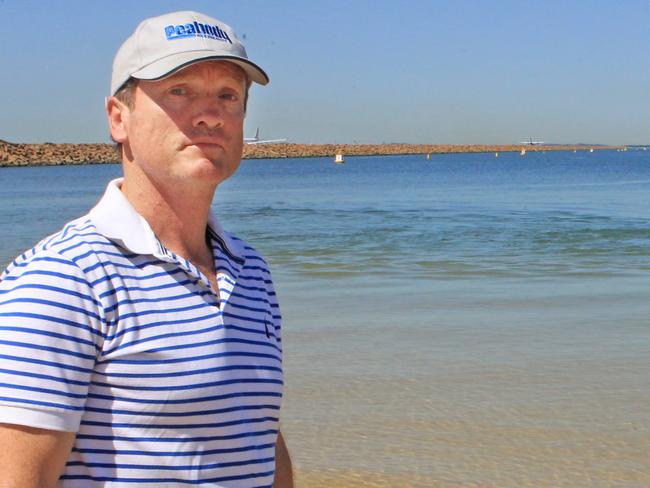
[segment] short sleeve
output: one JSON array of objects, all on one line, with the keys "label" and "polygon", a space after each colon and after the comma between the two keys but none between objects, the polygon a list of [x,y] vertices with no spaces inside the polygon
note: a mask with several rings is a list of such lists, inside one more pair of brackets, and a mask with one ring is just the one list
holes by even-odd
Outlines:
[{"label": "short sleeve", "polygon": [[0,422],[63,431],[77,431],[83,411],[96,358],[101,347],[105,321],[102,306],[91,285],[80,268],[72,261],[53,252],[41,251],[24,260],[13,263],[2,276],[0,283]]}]

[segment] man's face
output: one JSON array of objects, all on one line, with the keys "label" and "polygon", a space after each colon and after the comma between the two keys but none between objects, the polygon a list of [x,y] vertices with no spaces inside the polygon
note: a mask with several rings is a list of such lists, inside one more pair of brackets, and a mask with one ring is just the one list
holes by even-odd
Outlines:
[{"label": "man's face", "polygon": [[162,80],[156,81],[140,80],[137,85],[132,108],[125,120],[127,157],[141,168],[144,173],[155,183],[161,184],[179,182],[215,186],[235,172],[240,163],[243,145],[243,124],[245,112],[246,80],[243,70],[230,62],[210,61],[194,64]]}]

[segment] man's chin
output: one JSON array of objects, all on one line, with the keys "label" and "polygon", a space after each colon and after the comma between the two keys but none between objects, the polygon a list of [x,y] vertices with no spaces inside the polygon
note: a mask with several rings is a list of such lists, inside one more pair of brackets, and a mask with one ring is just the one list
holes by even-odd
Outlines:
[{"label": "man's chin", "polygon": [[236,162],[222,153],[213,155],[202,153],[185,160],[182,171],[186,176],[201,182],[206,183],[212,182],[217,184],[226,179],[234,173],[240,162]]}]

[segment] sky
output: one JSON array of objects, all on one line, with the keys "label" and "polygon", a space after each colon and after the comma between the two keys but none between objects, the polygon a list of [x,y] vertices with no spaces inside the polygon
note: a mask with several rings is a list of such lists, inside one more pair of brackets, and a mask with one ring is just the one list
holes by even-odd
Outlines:
[{"label": "sky", "polygon": [[144,18],[178,10],[197,10],[230,24],[244,41],[250,58],[264,68],[272,80],[268,86],[252,88],[245,126],[246,135],[251,137],[259,126],[261,138],[284,138],[297,143],[369,143],[508,144],[531,139],[556,143],[650,144],[650,1],[623,0],[465,1],[275,0],[199,1],[145,0],[0,0],[0,15],[3,37],[0,47],[0,139],[15,142],[110,142],[103,104],[109,90],[112,60],[118,48]]}]

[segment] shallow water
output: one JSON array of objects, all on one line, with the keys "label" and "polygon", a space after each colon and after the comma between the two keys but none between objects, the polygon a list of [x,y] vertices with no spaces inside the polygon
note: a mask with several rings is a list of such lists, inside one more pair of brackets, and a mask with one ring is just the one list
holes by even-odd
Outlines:
[{"label": "shallow water", "polygon": [[[519,487],[523,486],[630,487],[650,486],[650,320],[650,158],[648,151],[555,153],[456,155],[353,158],[335,166],[329,159],[245,161],[237,175],[221,186],[214,204],[226,227],[253,243],[271,263],[283,311],[286,379],[283,424],[302,486]],[[108,179],[120,173],[117,166],[0,169],[1,240],[0,261],[4,262],[94,204]]]}]

